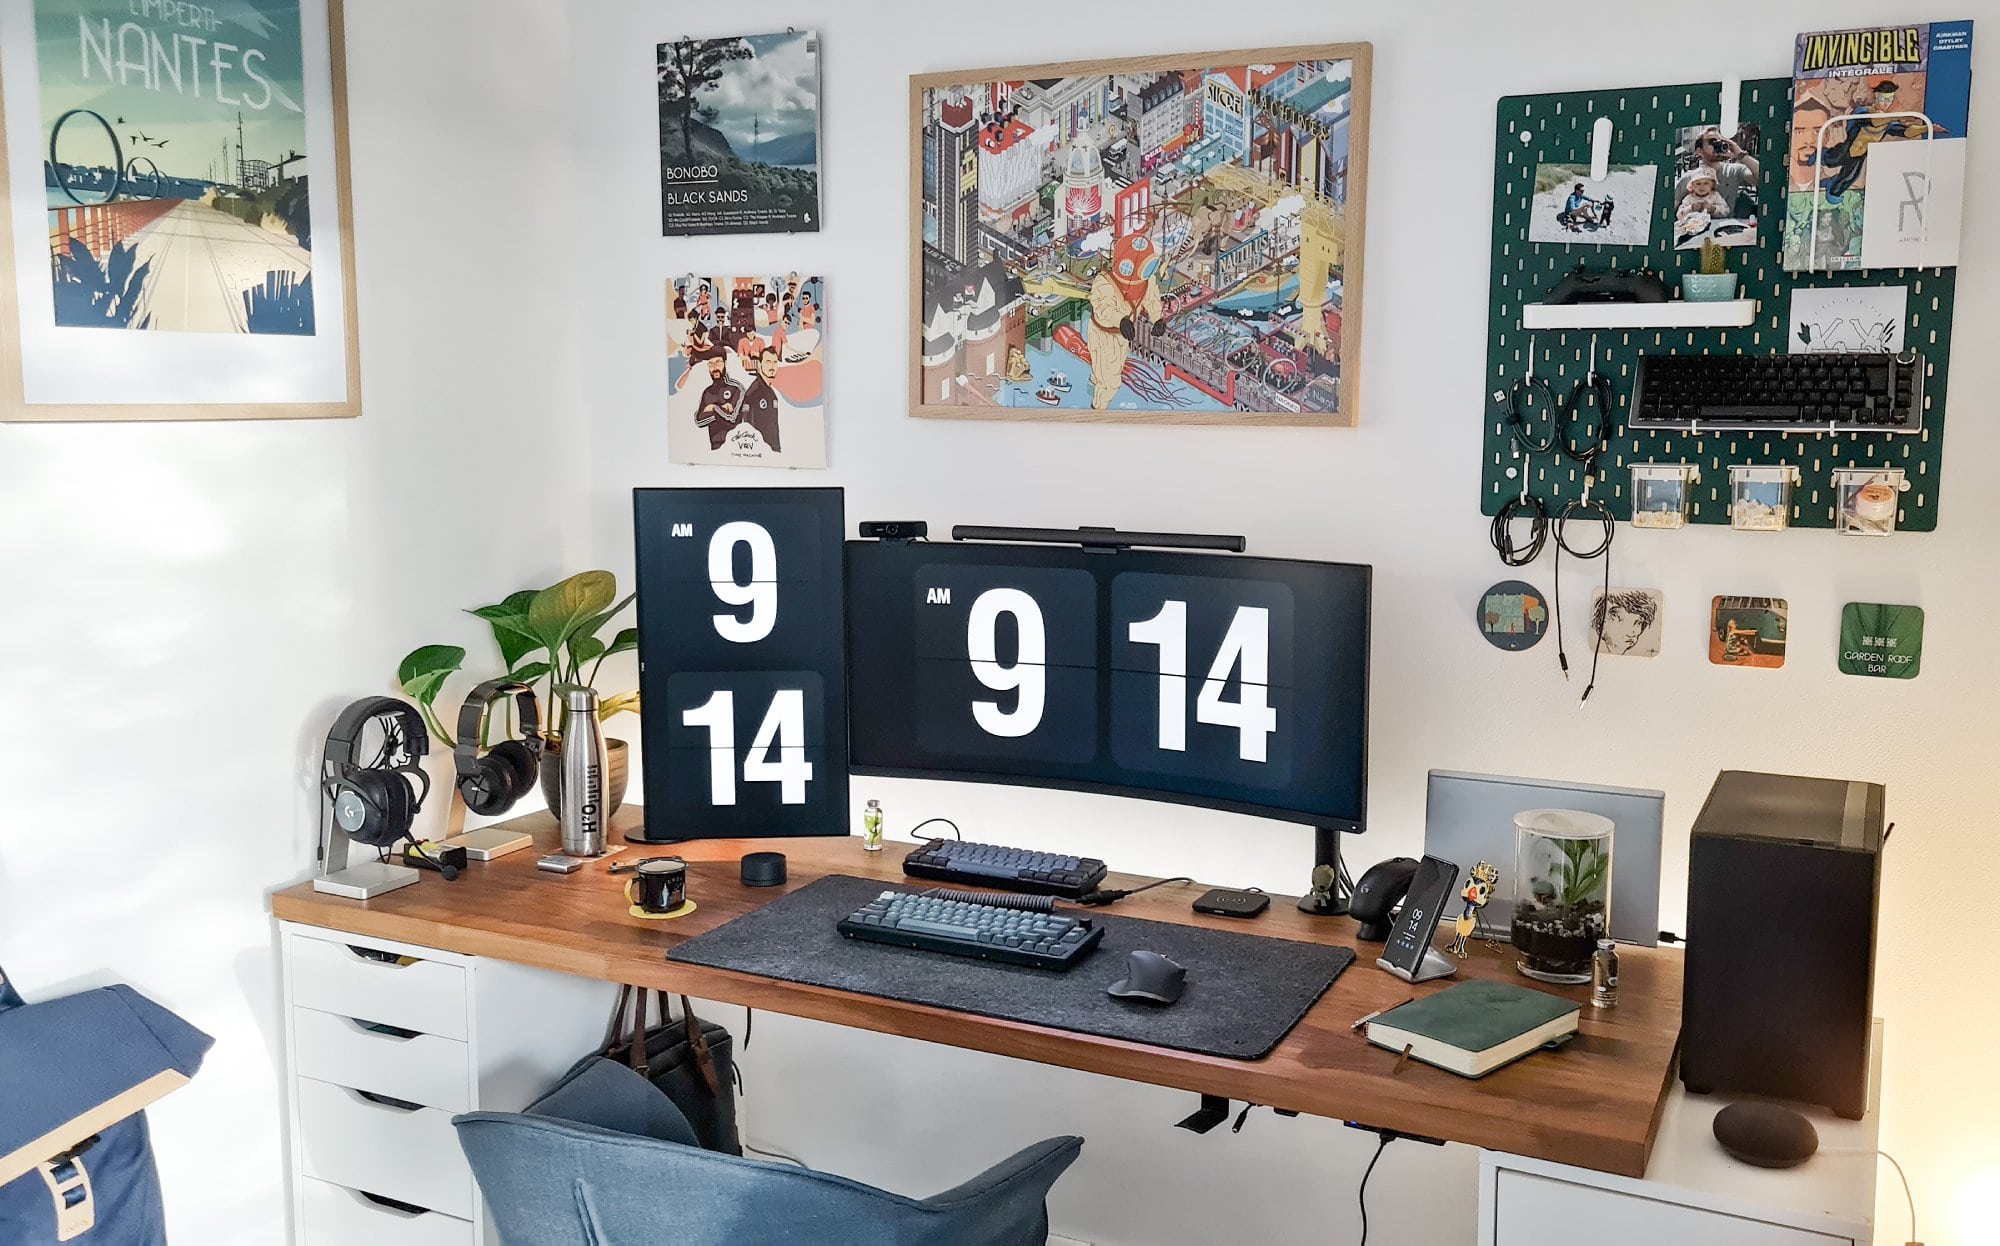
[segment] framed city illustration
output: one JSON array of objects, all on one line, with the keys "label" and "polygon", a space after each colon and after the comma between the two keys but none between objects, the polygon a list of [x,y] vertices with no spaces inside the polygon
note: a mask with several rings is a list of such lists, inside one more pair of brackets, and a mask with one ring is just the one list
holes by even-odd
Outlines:
[{"label": "framed city illustration", "polygon": [[133,0],[0,0],[0,337],[0,418],[20,421],[339,417],[360,414],[339,0],[238,0],[228,5],[138,3]]},{"label": "framed city illustration", "polygon": [[1358,43],[1120,59],[941,73],[912,77],[911,406],[922,417],[1239,425],[1352,426],[1356,420],[1371,45]]}]

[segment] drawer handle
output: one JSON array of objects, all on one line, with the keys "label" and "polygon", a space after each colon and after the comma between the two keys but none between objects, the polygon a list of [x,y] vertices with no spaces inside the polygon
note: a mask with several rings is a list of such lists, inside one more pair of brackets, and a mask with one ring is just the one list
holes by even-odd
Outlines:
[{"label": "drawer handle", "polygon": [[349,1018],[343,1017],[339,1020],[356,1031],[378,1037],[383,1037],[401,1041],[406,1041],[421,1036],[421,1032],[384,1023],[366,1021],[358,1018]]},{"label": "drawer handle", "polygon": [[344,1088],[350,1094],[371,1104],[405,1113],[420,1111],[425,1105],[373,1092]]},{"label": "drawer handle", "polygon": [[381,949],[349,944],[344,944],[347,950],[357,958],[361,960],[394,968],[403,968],[418,963],[417,959]]},{"label": "drawer handle", "polygon": [[373,1205],[411,1219],[431,1214],[429,1209],[410,1203],[360,1190],[355,1190],[350,1192]]}]

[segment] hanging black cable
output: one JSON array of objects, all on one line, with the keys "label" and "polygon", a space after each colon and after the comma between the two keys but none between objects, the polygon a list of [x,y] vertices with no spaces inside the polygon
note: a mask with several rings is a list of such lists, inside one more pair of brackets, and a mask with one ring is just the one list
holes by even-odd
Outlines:
[{"label": "hanging black cable", "polygon": [[[1508,421],[1511,437],[1524,453],[1533,454],[1550,452],[1562,438],[1562,420],[1559,405],[1548,382],[1530,372],[1515,380],[1507,395]],[[1535,398],[1539,398],[1539,411],[1548,420],[1549,428],[1547,436],[1538,440],[1530,434],[1529,425],[1537,410]]]},{"label": "hanging black cable", "polygon": [[[1603,503],[1586,498],[1567,503],[1554,521],[1553,531],[1557,549],[1555,556],[1555,603],[1559,664],[1566,679],[1569,672],[1563,626],[1560,568],[1563,552],[1584,561],[1602,557],[1604,561],[1604,593],[1608,597],[1611,569],[1610,551],[1616,531],[1616,521]],[[1594,548],[1580,549],[1568,540],[1567,525],[1573,519],[1585,516],[1596,518],[1602,527],[1601,539]],[[1601,645],[1593,636],[1591,674],[1580,701],[1586,701],[1594,688]]]},{"label": "hanging black cable", "polygon": [[[1544,548],[1548,534],[1549,518],[1547,509],[1540,499],[1529,495],[1525,489],[1519,497],[1509,499],[1493,518],[1489,535],[1490,541],[1504,564],[1511,567],[1525,566],[1535,561]],[[1516,520],[1524,517],[1529,521],[1529,534],[1525,544],[1517,544],[1514,539],[1513,525]]]},{"label": "hanging black cable", "polygon": [[[1592,371],[1577,381],[1570,394],[1559,422],[1561,449],[1563,454],[1582,465],[1586,473],[1594,473],[1594,463],[1608,448],[1612,432],[1611,416],[1613,401],[1613,392],[1610,378]],[[1578,419],[1594,409],[1594,429],[1586,422],[1586,427],[1592,434],[1592,438],[1581,450],[1570,434]]]}]

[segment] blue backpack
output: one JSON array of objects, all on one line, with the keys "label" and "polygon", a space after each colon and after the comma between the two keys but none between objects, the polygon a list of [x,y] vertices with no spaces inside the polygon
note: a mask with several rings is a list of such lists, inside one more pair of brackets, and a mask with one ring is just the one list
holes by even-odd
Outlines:
[{"label": "blue backpack", "polygon": [[163,1246],[167,1242],[160,1188],[143,1115],[144,1106],[186,1082],[197,1070],[213,1039],[124,985],[101,988],[29,1006],[0,973],[0,1145],[0,1242],[15,1246],[76,1242],[89,1246]]}]

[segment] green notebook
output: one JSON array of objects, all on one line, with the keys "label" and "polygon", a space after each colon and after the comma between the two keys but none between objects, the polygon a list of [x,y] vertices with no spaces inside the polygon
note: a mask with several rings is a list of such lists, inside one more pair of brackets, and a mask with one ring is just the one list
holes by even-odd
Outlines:
[{"label": "green notebook", "polygon": [[1367,1024],[1369,1042],[1401,1053],[1407,1046],[1411,1058],[1474,1079],[1544,1046],[1558,1044],[1576,1031],[1580,1006],[1571,1000],[1505,982],[1477,979],[1458,983],[1440,992],[1391,1009]]}]

